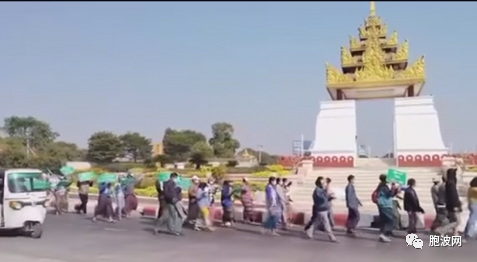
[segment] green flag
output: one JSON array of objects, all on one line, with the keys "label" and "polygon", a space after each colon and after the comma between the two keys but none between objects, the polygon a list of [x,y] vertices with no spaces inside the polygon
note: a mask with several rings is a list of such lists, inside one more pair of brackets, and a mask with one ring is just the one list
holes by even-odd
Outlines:
[{"label": "green flag", "polygon": [[76,170],[72,167],[69,166],[65,166],[61,168],[60,171],[63,175],[67,176],[73,174],[75,171]]},{"label": "green flag", "polygon": [[160,172],[157,177],[157,178],[160,182],[164,182],[170,179],[171,172]]},{"label": "green flag", "polygon": [[118,178],[116,173],[103,173],[97,178],[97,182],[98,184],[105,183],[112,183],[116,182]]},{"label": "green flag", "polygon": [[190,178],[182,178],[178,180],[178,183],[182,190],[189,190],[190,186],[191,188],[192,182]]},{"label": "green flag", "polygon": [[394,182],[400,185],[406,185],[407,181],[407,173],[405,172],[390,168],[387,173],[387,181],[390,182]]},{"label": "green flag", "polygon": [[78,181],[81,182],[88,181],[92,181],[96,176],[97,175],[93,172],[83,172],[79,174],[78,175]]}]

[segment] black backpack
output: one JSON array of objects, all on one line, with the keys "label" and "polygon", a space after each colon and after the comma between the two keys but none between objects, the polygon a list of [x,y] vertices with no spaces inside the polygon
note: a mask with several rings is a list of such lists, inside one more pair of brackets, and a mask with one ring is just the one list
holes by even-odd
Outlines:
[{"label": "black backpack", "polygon": [[168,203],[175,204],[177,201],[175,193],[175,183],[171,181],[168,181],[163,183],[163,190],[164,200]]}]

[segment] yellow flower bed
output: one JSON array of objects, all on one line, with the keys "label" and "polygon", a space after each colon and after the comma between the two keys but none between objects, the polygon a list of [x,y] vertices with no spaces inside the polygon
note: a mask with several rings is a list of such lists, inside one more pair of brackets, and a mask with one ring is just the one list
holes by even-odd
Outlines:
[{"label": "yellow flower bed", "polygon": [[284,166],[278,165],[271,165],[266,167],[267,170],[258,172],[252,173],[252,177],[263,178],[267,178],[273,175],[280,177],[283,176],[288,175],[290,174],[290,170],[287,170],[282,167]]}]

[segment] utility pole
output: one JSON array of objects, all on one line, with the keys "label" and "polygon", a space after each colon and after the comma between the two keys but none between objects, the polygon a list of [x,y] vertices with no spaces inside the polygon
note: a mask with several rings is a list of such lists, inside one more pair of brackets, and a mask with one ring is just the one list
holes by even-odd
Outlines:
[{"label": "utility pole", "polygon": [[258,150],[258,159],[259,165],[262,161],[261,162],[262,158],[262,155],[263,145],[259,144],[258,146],[257,144]]},{"label": "utility pole", "polygon": [[31,148],[31,132],[30,128],[28,128],[25,133],[26,137],[26,153],[27,159],[29,159],[31,154],[34,154],[32,155],[36,156],[36,154]]},{"label": "utility pole", "polygon": [[30,157],[30,140],[29,136],[27,136],[26,141],[26,154],[28,160]]},{"label": "utility pole", "polygon": [[27,128],[25,133],[26,137],[26,154],[28,160],[30,157],[30,130],[31,129]]}]

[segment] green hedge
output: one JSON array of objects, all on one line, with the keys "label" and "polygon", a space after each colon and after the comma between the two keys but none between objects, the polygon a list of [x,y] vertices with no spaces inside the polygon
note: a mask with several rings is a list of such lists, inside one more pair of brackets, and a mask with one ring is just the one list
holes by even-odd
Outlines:
[{"label": "green hedge", "polygon": [[[142,170],[144,172],[153,172],[157,171],[157,168],[146,167],[143,163],[113,163],[104,165],[92,163],[92,170],[100,170],[106,172],[126,172],[132,169]],[[271,167],[275,167],[274,169],[288,170],[276,165],[274,165],[269,167],[265,166],[245,167],[226,167],[226,174],[250,174],[265,171],[269,171]],[[183,169],[168,169],[168,170],[176,172],[183,174],[200,175],[201,171],[200,170],[196,170],[192,168],[187,168]]]}]

